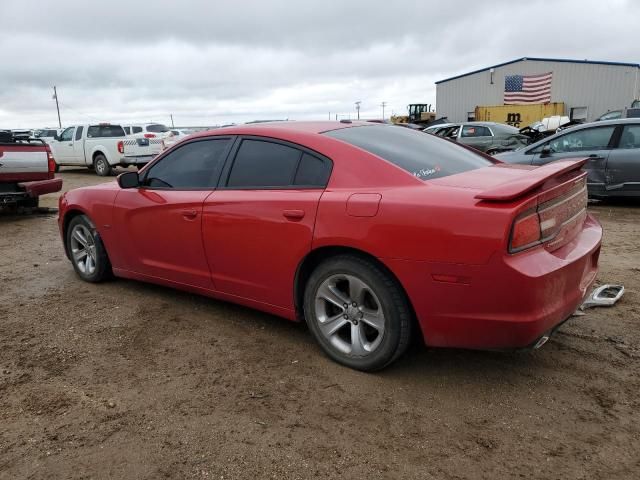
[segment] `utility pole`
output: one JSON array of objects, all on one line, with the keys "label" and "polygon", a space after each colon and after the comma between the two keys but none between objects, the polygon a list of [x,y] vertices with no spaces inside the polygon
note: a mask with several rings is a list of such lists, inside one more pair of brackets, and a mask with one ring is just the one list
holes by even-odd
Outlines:
[{"label": "utility pole", "polygon": [[57,112],[59,123],[59,128],[62,128],[61,124],[61,120],[59,106],[57,92],[56,87],[54,84],[53,89],[54,93],[52,98],[55,99],[56,103]]},{"label": "utility pole", "polygon": [[355,103],[357,114],[357,118],[359,121],[360,117],[360,106],[362,102],[360,101],[356,101]]},{"label": "utility pole", "polygon": [[170,116],[171,120],[172,128],[175,128],[174,123],[173,116],[171,113]]},{"label": "utility pole", "polygon": [[385,108],[387,104],[387,102],[383,101],[380,106],[382,107],[382,119],[384,122],[385,118]]}]

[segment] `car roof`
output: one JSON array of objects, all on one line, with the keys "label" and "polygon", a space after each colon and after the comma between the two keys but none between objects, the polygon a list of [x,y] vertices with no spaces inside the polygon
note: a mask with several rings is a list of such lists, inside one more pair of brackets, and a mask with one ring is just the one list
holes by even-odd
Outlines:
[{"label": "car roof", "polygon": [[318,134],[333,130],[358,126],[368,126],[381,125],[371,123],[364,121],[276,121],[278,122],[258,123],[236,125],[200,132],[193,134],[193,138],[217,135],[241,135],[276,136],[281,133],[295,133]]}]

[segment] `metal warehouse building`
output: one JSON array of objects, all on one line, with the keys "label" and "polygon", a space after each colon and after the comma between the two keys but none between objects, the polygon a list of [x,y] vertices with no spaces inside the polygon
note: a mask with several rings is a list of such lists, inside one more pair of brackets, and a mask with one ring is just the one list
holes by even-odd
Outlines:
[{"label": "metal warehouse building", "polygon": [[506,78],[513,79],[531,78],[548,73],[552,73],[550,89],[550,103],[559,102],[564,103],[564,114],[576,120],[591,121],[609,110],[617,110],[629,107],[634,99],[640,98],[640,64],[581,60],[534,58],[525,57],[436,82],[436,107],[439,117],[446,117],[453,122],[473,120],[476,107],[504,105],[505,101],[505,89],[513,89],[513,84],[509,82],[505,85]]}]

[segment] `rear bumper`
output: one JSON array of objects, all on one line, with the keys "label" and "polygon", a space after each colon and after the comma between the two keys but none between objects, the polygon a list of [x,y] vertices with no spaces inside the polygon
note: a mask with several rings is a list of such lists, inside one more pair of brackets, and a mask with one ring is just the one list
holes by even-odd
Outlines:
[{"label": "rear bumper", "polygon": [[584,229],[569,243],[550,253],[541,246],[515,255],[496,255],[485,265],[476,266],[395,260],[385,261],[396,274],[407,291],[421,326],[427,345],[481,349],[503,349],[530,347],[540,337],[568,318],[577,308],[588,293],[596,278],[602,231],[597,221],[590,214],[585,221]]},{"label": "rear bumper", "polygon": [[36,198],[43,195],[60,191],[62,188],[63,181],[59,178],[45,180],[28,182],[22,182],[17,184],[20,188],[24,190],[27,195],[32,198]]}]

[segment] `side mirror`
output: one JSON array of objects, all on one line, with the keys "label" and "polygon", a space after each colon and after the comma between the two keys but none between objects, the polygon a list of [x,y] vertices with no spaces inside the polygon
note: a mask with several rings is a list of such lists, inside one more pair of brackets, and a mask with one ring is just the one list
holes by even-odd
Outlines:
[{"label": "side mirror", "polygon": [[118,185],[123,189],[127,189],[136,188],[140,186],[140,181],[139,177],[138,172],[127,172],[120,174],[117,178]]},{"label": "side mirror", "polygon": [[58,133],[55,133],[53,137],[54,140],[56,141],[60,141],[60,138]]},{"label": "side mirror", "polygon": [[549,145],[546,145],[542,148],[541,153],[541,157],[551,156],[552,151]]}]

